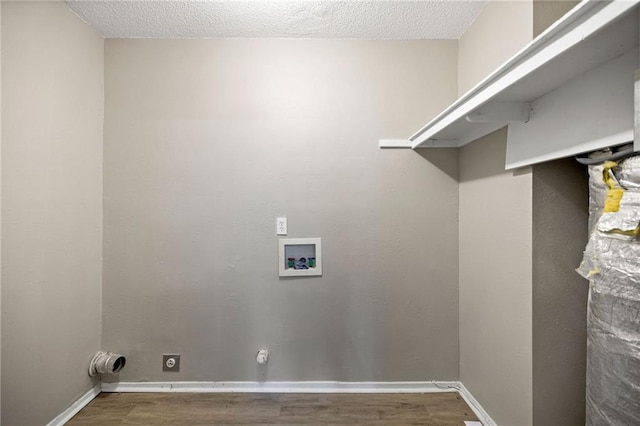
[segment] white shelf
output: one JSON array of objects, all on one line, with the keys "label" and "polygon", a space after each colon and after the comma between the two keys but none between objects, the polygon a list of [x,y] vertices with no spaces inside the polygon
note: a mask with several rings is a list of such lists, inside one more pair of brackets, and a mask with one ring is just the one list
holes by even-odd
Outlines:
[{"label": "white shelf", "polygon": [[[615,59],[632,51],[637,54],[638,38],[638,15],[635,9],[639,1],[615,1],[611,2],[583,1],[513,57],[432,120],[412,136],[406,144],[413,148],[446,147],[460,147],[511,123],[523,123],[529,121],[532,103]],[[381,141],[379,146],[386,147],[385,141]],[[398,142],[395,147],[403,145]]]}]

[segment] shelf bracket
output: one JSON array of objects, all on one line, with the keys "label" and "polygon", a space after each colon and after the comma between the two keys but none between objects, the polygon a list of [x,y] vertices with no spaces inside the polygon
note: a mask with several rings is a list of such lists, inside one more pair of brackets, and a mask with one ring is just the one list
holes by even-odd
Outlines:
[{"label": "shelf bracket", "polygon": [[423,143],[415,149],[424,148],[452,148],[459,147],[459,139],[428,139]]},{"label": "shelf bracket", "polygon": [[495,122],[506,123],[525,123],[529,121],[531,107],[529,102],[490,102],[476,109],[465,117],[466,121],[473,123],[491,123]]},{"label": "shelf bracket", "polygon": [[407,139],[379,139],[379,148],[384,149],[396,149],[401,148],[412,149],[412,142]]}]

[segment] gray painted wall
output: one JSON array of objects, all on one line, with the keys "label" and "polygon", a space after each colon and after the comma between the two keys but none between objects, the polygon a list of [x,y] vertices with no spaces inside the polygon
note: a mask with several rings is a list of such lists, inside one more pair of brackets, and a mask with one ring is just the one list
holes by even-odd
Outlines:
[{"label": "gray painted wall", "polygon": [[458,96],[462,95],[482,80],[516,53],[532,40],[533,14],[532,0],[505,1],[501,0],[488,0],[482,12],[459,40],[458,63]]},{"label": "gray painted wall", "polygon": [[[460,150],[460,283],[460,376],[462,381],[499,425],[530,425],[532,420],[531,261],[531,238],[532,178],[530,172],[505,172],[506,128],[480,140],[471,143]],[[533,7],[530,1],[489,1],[480,15],[459,41],[458,92],[463,94],[532,40]]]},{"label": "gray painted wall", "polygon": [[[457,152],[444,150],[422,157],[410,151],[378,149],[377,138],[406,136],[456,98],[456,41],[375,42],[371,41],[260,40],[106,40],[104,347],[128,355],[129,361],[121,376],[123,380],[318,380],[369,381],[456,379],[458,374]],[[289,237],[321,237],[323,245],[323,277],[278,279],[276,218],[289,217]],[[181,352],[181,373],[161,373],[162,352]],[[261,346],[271,350],[268,368],[257,369],[254,355]]]},{"label": "gray painted wall", "polygon": [[532,417],[532,350],[531,241],[532,177],[530,171],[504,172],[506,133],[504,129],[465,146],[460,153],[460,379],[499,425],[530,425]]},{"label": "gray painted wall", "polygon": [[[586,203],[580,204],[587,191],[586,177],[579,175],[570,160],[536,166],[533,172],[504,173],[504,148],[507,133],[503,130],[462,148],[460,155],[460,375],[463,382],[499,424],[519,425],[584,424],[584,318],[586,288],[573,270],[578,264],[586,239]],[[577,3],[573,1],[489,2],[479,17],[459,41],[459,94],[463,93],[539,34]],[[559,214],[562,218],[550,223]]]},{"label": "gray painted wall", "polygon": [[536,37],[543,32],[554,23],[579,3],[579,1],[573,0],[533,0],[533,36]]},{"label": "gray painted wall", "polygon": [[101,296],[103,58],[103,39],[83,23],[60,2],[2,2],[2,327],[2,425],[25,425],[46,424],[94,385],[87,373],[89,361],[100,345]]},{"label": "gray painted wall", "polygon": [[585,419],[586,331],[586,314],[588,283],[574,271],[580,263],[588,236],[588,178],[585,168],[572,159],[565,159],[533,166],[533,406],[533,424],[538,425],[584,425]]},{"label": "gray painted wall", "polygon": [[[106,203],[104,347],[130,355],[124,380],[391,380],[462,379],[500,424],[539,424],[580,424],[583,342],[581,315],[586,289],[572,269],[585,241],[570,236],[582,234],[579,199],[584,193],[574,166],[561,162],[535,167],[533,173],[503,174],[503,131],[460,152],[444,150],[413,152],[377,150],[377,138],[405,136],[452,101],[455,94],[456,42],[256,41],[114,41],[107,42]],[[3,87],[10,87],[2,99],[2,273],[2,392],[3,424],[46,423],[93,385],[86,375],[87,361],[100,345],[100,307],[102,40],[58,3],[2,3],[2,31]],[[325,248],[324,278],[277,279],[275,216],[289,216],[289,236],[322,236]],[[477,41],[468,34],[461,41],[461,91],[484,76],[468,55]],[[160,373],[161,352],[182,352],[182,374]],[[460,376],[458,372],[458,226],[457,170],[460,166]],[[504,225],[516,233],[527,228],[526,210],[533,211],[532,241],[505,238]],[[268,346],[273,354],[267,369],[255,368],[255,349]],[[533,294],[525,289],[527,250],[533,250]],[[557,249],[568,241],[576,246],[569,251]],[[569,184],[559,186],[554,178],[565,176]],[[49,349],[59,358],[39,357]],[[525,203],[533,189],[533,205]],[[534,320],[527,331],[527,314]]]}]

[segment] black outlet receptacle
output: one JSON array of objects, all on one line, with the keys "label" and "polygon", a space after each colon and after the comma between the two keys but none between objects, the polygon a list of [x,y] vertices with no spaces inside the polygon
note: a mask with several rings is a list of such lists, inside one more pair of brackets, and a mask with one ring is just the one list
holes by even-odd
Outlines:
[{"label": "black outlet receptacle", "polygon": [[180,354],[163,354],[163,371],[168,372],[178,372],[180,369]]}]

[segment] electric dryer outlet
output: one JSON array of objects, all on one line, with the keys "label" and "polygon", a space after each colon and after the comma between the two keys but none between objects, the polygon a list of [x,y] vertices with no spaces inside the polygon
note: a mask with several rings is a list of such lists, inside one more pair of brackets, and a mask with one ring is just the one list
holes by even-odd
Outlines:
[{"label": "electric dryer outlet", "polygon": [[162,370],[166,372],[179,372],[180,368],[180,354],[163,354],[163,363]]}]

